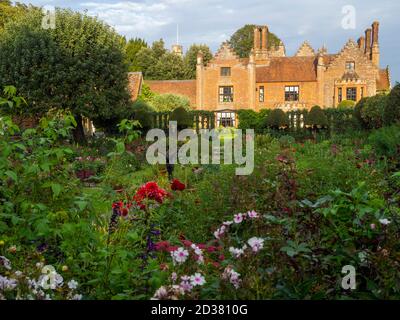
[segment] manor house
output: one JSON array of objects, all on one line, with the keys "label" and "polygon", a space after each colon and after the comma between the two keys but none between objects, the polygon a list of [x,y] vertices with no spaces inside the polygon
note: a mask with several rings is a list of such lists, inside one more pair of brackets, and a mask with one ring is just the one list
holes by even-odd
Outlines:
[{"label": "manor house", "polygon": [[[338,53],[330,54],[325,47],[315,51],[308,42],[304,42],[293,56],[286,56],[286,51],[282,42],[278,47],[268,46],[268,26],[259,26],[254,29],[254,45],[248,58],[239,58],[227,42],[223,43],[218,51],[206,66],[203,62],[203,57],[200,52],[197,58],[196,80],[152,81],[145,81],[155,93],[173,93],[187,96],[191,102],[192,108],[200,110],[211,110],[217,113],[217,125],[236,125],[235,111],[241,109],[252,109],[256,111],[267,108],[280,108],[286,111],[300,109],[309,109],[316,104],[322,107],[335,107],[343,100],[359,101],[363,97],[372,96],[378,93],[390,90],[390,77],[388,68],[380,69],[379,22],[375,22],[365,32],[365,36],[360,37],[357,42],[350,39]],[[142,80],[140,73],[130,73],[130,84],[139,88]]]}]

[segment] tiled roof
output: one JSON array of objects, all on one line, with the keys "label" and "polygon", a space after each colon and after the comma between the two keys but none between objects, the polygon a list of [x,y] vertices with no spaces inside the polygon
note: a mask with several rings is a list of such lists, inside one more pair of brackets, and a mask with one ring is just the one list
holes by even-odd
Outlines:
[{"label": "tiled roof", "polygon": [[128,74],[128,89],[130,93],[131,97],[131,98],[133,101],[137,100],[141,90],[143,78],[141,72],[131,72],[129,73]]},{"label": "tiled roof", "polygon": [[257,67],[256,72],[256,83],[269,82],[276,82],[317,81],[317,74],[316,70],[317,60],[315,57],[278,57],[276,58],[271,58],[270,66],[265,66]]},{"label": "tiled roof", "polygon": [[183,95],[188,97],[190,101],[192,107],[195,107],[196,101],[196,80],[156,80],[150,81],[146,80],[145,82],[150,88],[154,92],[160,94],[164,94],[168,93],[173,94]]},{"label": "tiled roof", "polygon": [[388,69],[383,69],[379,70],[379,76],[377,80],[377,91],[385,91],[390,89],[390,80],[389,73]]}]

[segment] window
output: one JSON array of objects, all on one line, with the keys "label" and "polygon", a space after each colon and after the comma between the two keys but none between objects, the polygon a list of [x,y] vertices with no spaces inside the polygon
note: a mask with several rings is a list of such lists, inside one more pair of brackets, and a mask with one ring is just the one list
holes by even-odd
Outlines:
[{"label": "window", "polygon": [[347,100],[349,100],[356,101],[357,99],[357,88],[347,88]]},{"label": "window", "polygon": [[222,76],[226,77],[231,76],[231,68],[229,67],[222,67],[221,70],[221,74],[220,72],[221,76]]},{"label": "window", "polygon": [[299,99],[299,87],[297,86],[286,86],[285,89],[285,101],[298,101]]},{"label": "window", "polygon": [[338,88],[338,101],[339,103],[342,102],[343,97],[342,92],[342,88]]},{"label": "window", "polygon": [[265,92],[264,90],[264,86],[260,86],[259,89],[259,102],[264,102],[264,92]]},{"label": "window", "polygon": [[219,101],[220,103],[233,102],[233,86],[226,86],[222,87],[219,87]]},{"label": "window", "polygon": [[218,112],[217,115],[216,120],[217,118],[217,127],[223,126],[224,127],[235,127],[235,119],[236,121],[235,113],[233,112]]},{"label": "window", "polygon": [[346,63],[345,67],[347,71],[354,71],[355,69],[355,62],[353,61],[350,61],[346,62]]},{"label": "window", "polygon": [[364,87],[361,87],[361,94],[360,92],[361,99],[364,98]]}]

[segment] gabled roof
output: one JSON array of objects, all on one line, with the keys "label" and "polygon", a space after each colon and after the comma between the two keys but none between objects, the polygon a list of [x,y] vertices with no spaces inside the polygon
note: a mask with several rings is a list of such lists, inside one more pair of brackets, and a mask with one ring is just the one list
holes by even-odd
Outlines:
[{"label": "gabled roof", "polygon": [[377,91],[385,91],[390,90],[391,87],[390,80],[389,70],[387,69],[380,69],[379,71],[379,75],[377,81]]},{"label": "gabled roof", "polygon": [[302,82],[317,81],[317,74],[316,69],[317,61],[316,57],[277,57],[275,58],[271,58],[270,66],[261,66],[256,68],[256,83],[269,82]]},{"label": "gabled roof", "polygon": [[311,46],[307,41],[304,41],[300,47],[297,51],[295,55],[297,57],[310,57],[315,56],[315,52],[313,48]]},{"label": "gabled roof", "polygon": [[132,72],[128,73],[128,89],[131,96],[132,101],[136,101],[141,91],[143,77],[141,72]]}]

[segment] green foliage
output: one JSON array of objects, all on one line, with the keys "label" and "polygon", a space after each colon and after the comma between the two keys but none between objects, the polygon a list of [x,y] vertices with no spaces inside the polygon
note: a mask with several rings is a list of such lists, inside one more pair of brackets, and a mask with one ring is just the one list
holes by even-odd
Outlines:
[{"label": "green foliage", "polygon": [[177,108],[183,108],[187,110],[190,110],[190,103],[189,99],[185,96],[172,94],[156,94],[149,102],[150,106],[157,112],[168,112],[172,111]]},{"label": "green foliage", "polygon": [[383,127],[383,116],[386,105],[387,99],[388,101],[388,96],[384,95],[375,95],[375,96],[364,98],[357,103],[355,110],[355,114],[356,118],[360,121],[360,123],[364,128],[369,129],[377,129]]},{"label": "green foliage", "polygon": [[319,106],[315,106],[311,108],[311,109],[308,113],[305,120],[305,124],[313,127],[314,128],[328,127],[328,120],[323,110]]},{"label": "green foliage", "polygon": [[388,96],[385,107],[384,111],[383,120],[385,125],[389,125],[400,122],[400,83],[397,83],[391,91]]},{"label": "green foliage", "polygon": [[3,31],[5,24],[16,19],[17,19],[25,14],[28,10],[32,8],[32,5],[27,6],[27,5],[18,2],[13,5],[10,1],[6,0],[2,0],[1,2],[0,0],[0,33]]},{"label": "green foliage", "polygon": [[127,69],[124,59],[121,37],[110,27],[97,19],[84,14],[73,12],[69,10],[57,9],[56,14],[57,28],[45,30],[41,27],[42,17],[42,10],[32,10],[22,18],[8,24],[0,40],[0,86],[12,84],[16,86],[29,103],[26,113],[43,115],[51,108],[69,110],[77,117],[82,115],[96,121],[102,121],[123,118],[128,110],[129,95],[127,91]]},{"label": "green foliage", "polygon": [[[255,25],[245,25],[245,26],[237,30],[231,37],[229,41],[230,44],[235,51],[241,58],[245,58],[249,56],[250,52],[253,47],[254,41],[254,31]],[[268,47],[270,48],[275,47],[279,45],[281,41],[274,33],[268,32]]]},{"label": "green foliage", "polygon": [[338,105],[337,108],[341,109],[342,108],[350,108],[355,106],[357,104],[354,101],[350,100],[345,100],[341,101]]},{"label": "green foliage", "polygon": [[285,112],[283,110],[279,109],[275,109],[271,111],[266,119],[266,125],[270,128],[275,129],[279,129],[283,127],[287,127],[289,125],[289,121],[287,116]]},{"label": "green foliage", "polygon": [[149,103],[156,95],[156,93],[152,92],[149,86],[145,83],[143,83],[142,86],[140,94],[138,98],[138,100],[143,100],[141,101],[147,102]]},{"label": "green foliage", "polygon": [[213,57],[212,53],[210,49],[207,45],[203,44],[197,45],[199,44],[192,44],[186,53],[184,59],[187,69],[188,72],[187,77],[189,79],[195,79],[196,77],[197,56],[200,51],[203,53],[203,63],[205,67],[208,63]]},{"label": "green foliage", "polygon": [[193,119],[189,112],[183,107],[179,107],[175,109],[174,109],[170,115],[169,121],[175,121],[177,122],[178,130],[189,128],[193,126]]},{"label": "green foliage", "polygon": [[148,79],[165,80],[188,79],[188,74],[187,67],[183,59],[179,56],[174,53],[167,52],[160,56],[157,62],[151,70],[153,70],[151,76],[146,75]]},{"label": "green foliage", "polygon": [[137,53],[143,48],[147,48],[147,44],[144,39],[138,38],[133,38],[135,39],[131,39],[126,43],[125,48],[126,61],[128,65],[128,69],[131,73],[132,72],[142,71],[137,58]]},{"label": "green foliage", "polygon": [[145,131],[150,129],[152,128],[153,120],[153,115],[154,109],[153,109],[145,102],[141,100],[138,100],[134,103],[133,108],[133,119],[138,120],[141,126],[141,129]]},{"label": "green foliage", "polygon": [[394,157],[399,156],[400,148],[400,127],[397,125],[393,125],[389,127],[385,127],[375,131],[370,135],[368,140],[371,145],[377,154],[377,155],[381,156],[390,157]]}]

